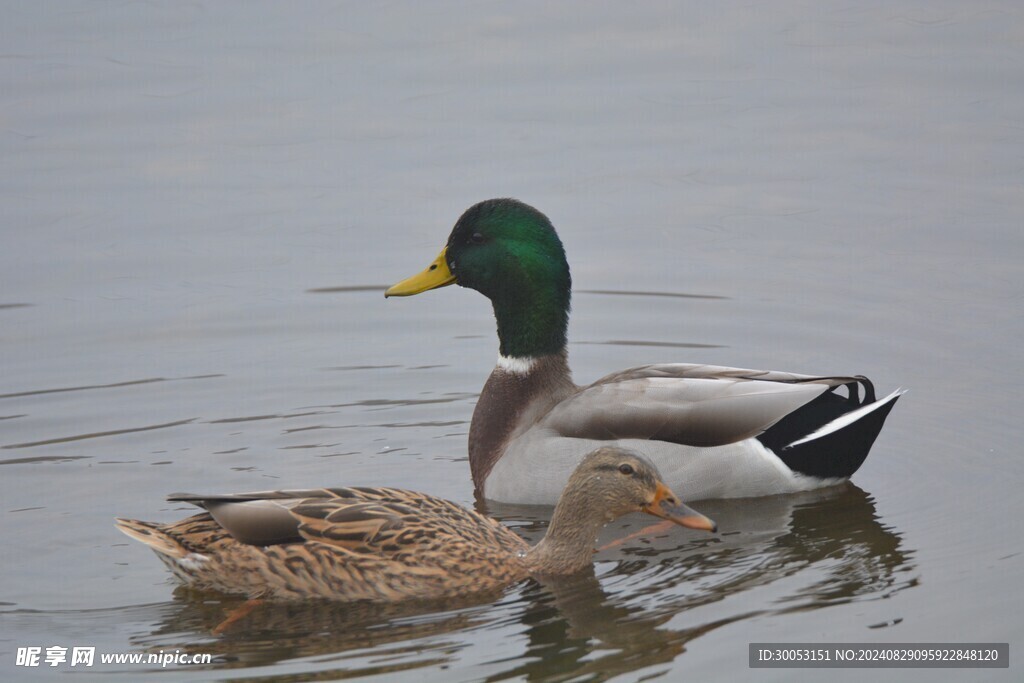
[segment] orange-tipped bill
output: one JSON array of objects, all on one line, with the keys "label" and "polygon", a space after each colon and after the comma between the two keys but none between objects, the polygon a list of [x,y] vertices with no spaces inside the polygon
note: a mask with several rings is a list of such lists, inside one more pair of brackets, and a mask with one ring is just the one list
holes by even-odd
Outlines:
[{"label": "orange-tipped bill", "polygon": [[[651,503],[643,506],[642,510],[648,514],[671,521],[681,526],[694,529],[712,532],[717,532],[717,526],[714,521],[681,503],[667,486],[663,482],[658,482],[654,498]],[[664,503],[668,503],[667,509]]]},{"label": "orange-tipped bill", "polygon": [[445,247],[427,269],[388,288],[385,293],[385,297],[398,296],[411,296],[429,290],[449,285],[455,283],[456,279],[449,269],[446,257],[447,247]]}]

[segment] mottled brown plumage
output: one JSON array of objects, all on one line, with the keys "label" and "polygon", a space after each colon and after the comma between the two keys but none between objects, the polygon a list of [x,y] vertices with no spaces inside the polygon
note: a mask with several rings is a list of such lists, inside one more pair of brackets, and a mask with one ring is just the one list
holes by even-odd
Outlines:
[{"label": "mottled brown plumage", "polygon": [[[193,502],[208,511],[169,525],[122,519],[117,520],[118,529],[152,548],[178,578],[192,587],[276,599],[316,598],[381,601],[436,598],[499,590],[532,574],[566,574],[588,566],[595,536],[603,524],[629,512],[643,511],[694,528],[714,530],[712,522],[682,505],[661,481],[656,469],[645,458],[618,448],[603,448],[587,456],[567,484],[546,537],[533,549],[506,527],[484,515],[431,495],[399,489],[361,487],[267,492],[218,496],[171,495],[170,500]],[[679,507],[668,511],[660,507],[663,500]]]}]

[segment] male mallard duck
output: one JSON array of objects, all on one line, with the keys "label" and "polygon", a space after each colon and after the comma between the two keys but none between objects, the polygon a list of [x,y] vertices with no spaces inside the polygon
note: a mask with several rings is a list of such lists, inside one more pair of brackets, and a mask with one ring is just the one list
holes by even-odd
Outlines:
[{"label": "male mallard duck", "polygon": [[[384,296],[408,296],[455,283],[478,291],[492,300],[501,352],[476,404],[469,435],[469,458],[476,491],[486,499],[511,503],[552,504],[582,455],[602,444],[616,444],[644,452],[657,466],[671,486],[686,490],[693,499],[754,496],[794,492],[834,484],[851,476],[862,463],[901,391],[876,400],[872,383],[863,376],[816,377],[787,373],[690,364],[647,365],[615,373],[582,388],[573,383],[567,362],[566,335],[572,283],[563,247],[548,217],[532,207],[513,199],[493,199],[473,205],[456,223],[443,250],[426,270],[389,288]],[[846,386],[846,397],[836,390]]]},{"label": "male mallard duck", "polygon": [[578,572],[591,564],[595,536],[606,523],[628,513],[640,511],[695,529],[715,531],[714,522],[681,504],[646,457],[608,446],[586,456],[568,481],[543,539],[533,548],[497,521],[453,503],[426,494],[391,488],[346,488],[282,491],[210,496],[175,494],[167,500],[191,502],[208,511],[169,525],[118,518],[118,529],[152,548],[178,578],[193,587],[274,599],[324,598],[342,600],[390,601],[413,598],[424,599],[496,590],[534,574],[554,575]]}]

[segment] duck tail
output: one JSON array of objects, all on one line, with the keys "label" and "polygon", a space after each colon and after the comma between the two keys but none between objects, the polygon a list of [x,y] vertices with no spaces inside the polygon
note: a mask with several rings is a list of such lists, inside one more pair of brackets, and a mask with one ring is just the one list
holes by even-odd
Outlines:
[{"label": "duck tail", "polygon": [[115,527],[128,536],[146,545],[159,554],[180,560],[186,557],[190,552],[173,537],[161,528],[162,525],[138,520],[115,518]]},{"label": "duck tail", "polygon": [[757,438],[795,472],[821,479],[850,477],[864,462],[889,413],[904,390],[899,389],[876,401],[872,389],[867,384],[863,402],[852,387],[848,399],[830,391],[802,407],[769,429]]}]

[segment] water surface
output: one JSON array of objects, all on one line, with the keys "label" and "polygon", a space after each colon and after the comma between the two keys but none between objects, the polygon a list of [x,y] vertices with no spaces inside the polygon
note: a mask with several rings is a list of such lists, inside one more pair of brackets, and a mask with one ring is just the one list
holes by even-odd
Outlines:
[{"label": "water surface", "polygon": [[[56,678],[71,668],[15,668],[17,646],[95,645],[100,652],[209,651],[215,660],[206,667],[93,666],[104,678],[176,680],[603,680],[820,680],[820,672],[747,669],[747,642],[1009,641],[1015,653],[1022,634],[1020,396],[1024,170],[1024,18],[1015,3],[675,4],[284,4],[11,3],[0,26],[0,196],[0,499],[6,552],[0,554],[0,669],[4,680]],[[702,503],[723,531],[715,537],[687,531],[633,540],[595,555],[595,572],[554,584],[528,582],[465,604],[377,607],[318,605],[267,607],[219,630],[238,600],[176,589],[152,555],[113,530],[114,515],[171,521],[188,509],[162,500],[167,492],[378,484],[420,489],[473,505],[465,442],[474,401],[495,359],[494,325],[486,299],[458,287],[385,303],[382,287],[421,269],[433,258],[460,212],[478,199],[515,195],[551,216],[567,248],[576,284],[569,356],[578,382],[648,362],[687,361],[826,374],[867,374],[883,393],[908,388],[865,464],[849,486],[799,496]],[[490,511],[533,540],[543,532],[549,511],[500,506]],[[963,680],[962,673],[889,671],[886,680]],[[627,518],[604,532],[608,543],[645,522]],[[973,680],[1014,680],[1013,671],[989,670]],[[858,671],[837,671],[836,680],[861,680]]]}]

